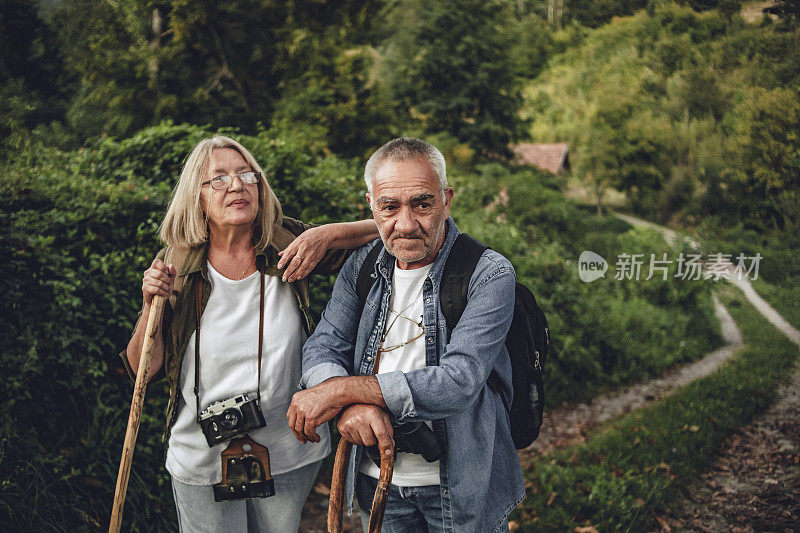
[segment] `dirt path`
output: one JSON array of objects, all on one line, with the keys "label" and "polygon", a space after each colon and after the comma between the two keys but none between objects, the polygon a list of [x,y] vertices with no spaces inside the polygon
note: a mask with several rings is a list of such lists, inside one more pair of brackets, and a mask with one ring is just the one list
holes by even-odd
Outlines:
[{"label": "dirt path", "polygon": [[[787,321],[768,303],[754,290],[749,279],[731,263],[727,263],[727,269],[728,275],[725,279],[743,291],[744,295],[760,314],[771,323],[794,343],[800,345],[800,332]],[[629,215],[615,213],[616,216],[632,225],[651,228],[663,233],[667,241],[672,245],[682,240],[694,248],[700,249],[701,245],[698,241],[683,235],[672,229]]]},{"label": "dirt path", "polygon": [[751,304],[757,309],[760,314],[794,343],[800,345],[800,332],[787,321],[769,304],[755,291],[749,279],[743,275],[731,264],[728,269],[731,274],[730,282],[735,286],[742,290],[744,295]]},{"label": "dirt path", "polygon": [[532,446],[519,453],[523,464],[528,464],[538,456],[552,449],[583,442],[590,430],[611,419],[646,406],[671,394],[675,389],[715,372],[719,366],[732,357],[742,345],[742,337],[733,319],[714,294],[713,299],[717,318],[720,322],[722,335],[726,345],[710,353],[698,361],[673,369],[658,378],[635,384],[624,389],[603,395],[591,402],[577,405],[568,405],[546,412],[541,434]]},{"label": "dirt path", "polygon": [[[303,508],[299,531],[305,533],[324,533],[327,529],[327,515],[329,499],[330,474],[319,473],[316,484],[312,490]],[[347,515],[346,504],[343,513],[342,529],[343,533],[360,533],[362,530],[357,503],[354,502],[355,506],[354,513],[350,516]]]},{"label": "dirt path", "polygon": [[[727,440],[718,459],[671,509],[669,515],[659,518],[662,531],[691,531],[714,532],[724,531],[753,532],[769,531],[800,532],[800,421],[800,365],[798,363],[790,380],[778,390],[776,402],[764,413]],[[800,345],[800,331],[790,324],[754,290],[748,278],[732,264],[727,264],[728,281],[741,290],[747,299],[763,317],[796,344]],[[626,215],[616,216],[634,225],[643,225],[663,231],[667,240],[674,242],[683,237],[675,231]]]},{"label": "dirt path", "polygon": [[676,246],[682,241],[695,249],[700,249],[701,245],[698,241],[682,234],[672,229],[633,216],[615,212],[614,216],[634,226],[646,227],[653,229],[662,233],[670,246]]},{"label": "dirt path", "polygon": [[779,389],[777,401],[769,410],[727,440],[719,458],[714,464],[673,508],[671,514],[659,519],[663,531],[692,531],[713,532],[728,531],[751,532],[771,531],[780,532],[800,532],[800,407],[800,365],[798,365],[790,382]]}]

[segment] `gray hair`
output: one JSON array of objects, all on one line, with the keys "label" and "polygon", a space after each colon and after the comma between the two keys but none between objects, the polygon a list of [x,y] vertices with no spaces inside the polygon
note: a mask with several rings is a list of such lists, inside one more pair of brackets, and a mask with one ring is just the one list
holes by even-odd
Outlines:
[{"label": "gray hair", "polygon": [[429,162],[437,176],[441,190],[444,191],[447,187],[446,167],[445,160],[441,152],[434,146],[418,138],[406,137],[401,137],[388,142],[382,146],[372,154],[365,166],[364,177],[368,191],[372,193],[372,182],[378,168],[385,160],[404,161],[422,158]]}]

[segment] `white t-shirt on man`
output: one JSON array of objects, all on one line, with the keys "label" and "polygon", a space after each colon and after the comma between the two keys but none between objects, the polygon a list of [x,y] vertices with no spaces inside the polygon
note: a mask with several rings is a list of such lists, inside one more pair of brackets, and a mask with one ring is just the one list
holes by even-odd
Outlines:
[{"label": "white t-shirt on man", "polygon": [[[383,349],[400,346],[393,350],[382,352],[380,357],[378,373],[384,373],[399,370],[405,372],[426,367],[425,348],[425,336],[421,327],[423,319],[423,284],[433,265],[429,265],[418,269],[402,270],[395,266],[393,276],[388,315],[386,321],[385,338],[382,344]],[[398,486],[440,485],[439,460],[428,464],[420,454],[398,453],[396,459],[391,483]],[[360,473],[379,479],[380,469],[365,453],[360,466]],[[415,341],[404,344],[415,337]]]},{"label": "white t-shirt on man", "polygon": [[[292,396],[301,377],[301,350],[306,337],[296,299],[288,284],[282,282],[280,277],[267,275],[265,279],[265,300],[261,381],[261,407],[267,426],[248,433],[252,439],[269,448],[271,475],[288,472],[324,458],[330,452],[330,439],[327,425],[317,429],[322,442],[303,445],[295,437],[288,425],[286,415]],[[241,281],[230,280],[219,273],[208,263],[208,276],[213,290],[201,317],[199,393],[201,411],[211,403],[245,393],[252,399],[256,399],[258,364],[258,338],[260,274],[256,272]],[[180,405],[178,414],[170,435],[166,463],[167,469],[176,480],[193,485],[211,485],[221,481],[221,452],[229,445],[229,441],[210,448],[196,420],[196,401],[194,393],[195,337],[193,332],[183,358],[180,380]]]}]

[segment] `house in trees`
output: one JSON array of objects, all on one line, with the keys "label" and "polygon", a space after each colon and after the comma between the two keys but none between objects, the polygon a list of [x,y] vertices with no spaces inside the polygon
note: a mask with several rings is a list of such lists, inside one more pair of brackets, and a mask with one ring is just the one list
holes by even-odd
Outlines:
[{"label": "house in trees", "polygon": [[568,155],[568,147],[567,143],[551,143],[547,144],[535,143],[520,143],[510,147],[514,154],[514,163],[521,165],[528,165],[537,167],[557,175],[562,175],[569,171],[570,167]]}]

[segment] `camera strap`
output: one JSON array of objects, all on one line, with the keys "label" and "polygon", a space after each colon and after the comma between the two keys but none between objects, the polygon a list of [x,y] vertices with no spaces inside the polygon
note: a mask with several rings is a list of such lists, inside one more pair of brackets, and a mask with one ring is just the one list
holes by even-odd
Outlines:
[{"label": "camera strap", "polygon": [[[194,287],[196,315],[195,344],[194,392],[196,400],[196,418],[199,425],[200,422],[199,380],[200,345],[200,329],[202,298],[202,283],[198,276],[195,281]],[[259,324],[258,339],[258,360],[257,383],[257,395],[256,404],[260,409],[260,378],[262,362],[263,330],[264,319],[265,277],[265,272],[260,272]]]}]

